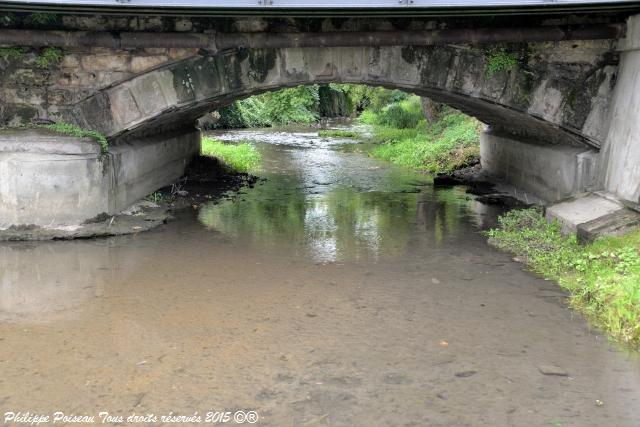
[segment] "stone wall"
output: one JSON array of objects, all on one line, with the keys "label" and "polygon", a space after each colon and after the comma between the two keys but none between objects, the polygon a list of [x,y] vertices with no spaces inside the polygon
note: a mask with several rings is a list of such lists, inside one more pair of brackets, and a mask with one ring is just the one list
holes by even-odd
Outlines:
[{"label": "stone wall", "polygon": [[0,112],[0,126],[7,125],[13,126],[28,123],[35,119],[59,120],[70,110],[71,106],[92,95],[95,91],[149,70],[153,67],[195,55],[195,50],[162,48],[123,51],[101,48],[66,49],[60,62],[50,64],[44,67],[38,65],[38,58],[42,56],[43,49],[25,49],[16,57],[0,58],[0,98],[3,102]]}]

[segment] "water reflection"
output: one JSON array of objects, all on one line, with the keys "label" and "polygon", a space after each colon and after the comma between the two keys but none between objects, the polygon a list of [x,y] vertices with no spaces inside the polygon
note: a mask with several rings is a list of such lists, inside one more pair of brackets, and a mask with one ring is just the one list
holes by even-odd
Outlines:
[{"label": "water reflection", "polygon": [[105,281],[105,274],[109,260],[109,248],[103,245],[85,245],[81,252],[73,242],[53,242],[55,243],[13,244],[0,246],[0,320],[17,320],[28,317],[32,320],[38,320],[39,315],[51,321],[51,314],[71,316],[74,308],[80,306],[90,299],[102,295]]},{"label": "water reflection", "polygon": [[[262,184],[222,203],[212,202],[202,207],[198,219],[209,228],[266,248],[292,248],[317,261],[334,261],[369,258],[376,259],[380,256],[401,256],[422,247],[442,243],[446,237],[450,238],[485,227],[486,218],[495,218],[496,209],[479,204],[461,188],[433,190],[428,178],[423,175],[374,160],[358,153],[338,152],[332,142],[319,142],[314,131],[298,132],[294,136],[268,131],[263,135],[256,131],[249,132],[231,133],[216,134],[217,138],[230,141],[244,140],[254,143],[262,153],[265,166],[261,175],[268,179]],[[315,143],[303,143],[306,139]]]}]

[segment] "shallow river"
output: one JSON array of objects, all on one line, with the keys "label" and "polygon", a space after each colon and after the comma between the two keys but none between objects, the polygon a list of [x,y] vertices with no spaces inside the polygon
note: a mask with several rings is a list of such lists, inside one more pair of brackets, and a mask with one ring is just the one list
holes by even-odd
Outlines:
[{"label": "shallow river", "polygon": [[[226,140],[252,140],[263,154],[262,183],[192,211],[179,213],[178,220],[148,233],[108,239],[65,242],[6,244],[0,245],[0,411],[50,415],[59,410],[66,415],[94,416],[99,425],[101,410],[123,418],[121,425],[163,425],[161,415],[199,416],[203,426],[209,411],[256,411],[261,426],[640,426],[640,360],[613,348],[576,313],[566,308],[564,294],[553,284],[528,273],[508,255],[488,247],[481,230],[494,225],[500,208],[480,204],[462,188],[434,189],[425,177],[370,159],[348,141],[322,138],[311,132],[285,133],[250,131],[216,135]],[[138,424],[126,422],[133,415],[150,415]]]}]

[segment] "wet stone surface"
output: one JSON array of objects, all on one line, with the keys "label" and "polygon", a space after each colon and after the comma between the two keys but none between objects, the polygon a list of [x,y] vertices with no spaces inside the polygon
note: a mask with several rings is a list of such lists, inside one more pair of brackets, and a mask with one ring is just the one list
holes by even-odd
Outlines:
[{"label": "wet stone surface", "polygon": [[[522,266],[488,246],[481,230],[494,225],[501,206],[481,204],[462,187],[433,188],[429,179],[362,156],[324,146],[298,146],[282,141],[256,144],[264,157],[263,181],[175,213],[177,218],[151,232],[103,239],[50,242],[8,242],[0,245],[0,411],[137,414],[201,414],[217,410],[256,410],[262,426],[609,426],[636,427],[640,418],[640,364],[638,357],[617,351],[559,298],[556,286],[522,270]],[[549,374],[546,367],[562,368],[568,375]]]}]

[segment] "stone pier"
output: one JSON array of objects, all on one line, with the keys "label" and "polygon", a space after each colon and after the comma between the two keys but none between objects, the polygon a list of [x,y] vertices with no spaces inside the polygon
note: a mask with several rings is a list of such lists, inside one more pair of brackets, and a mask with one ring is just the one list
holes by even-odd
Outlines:
[{"label": "stone pier", "polygon": [[186,165],[200,151],[200,131],[195,129],[159,136],[140,138],[133,141],[112,146],[107,154],[101,154],[99,145],[91,139],[63,136],[41,129],[28,130],[0,130],[0,228],[19,225],[55,226],[77,224],[103,213],[116,214],[150,193],[175,181],[183,175]]}]

